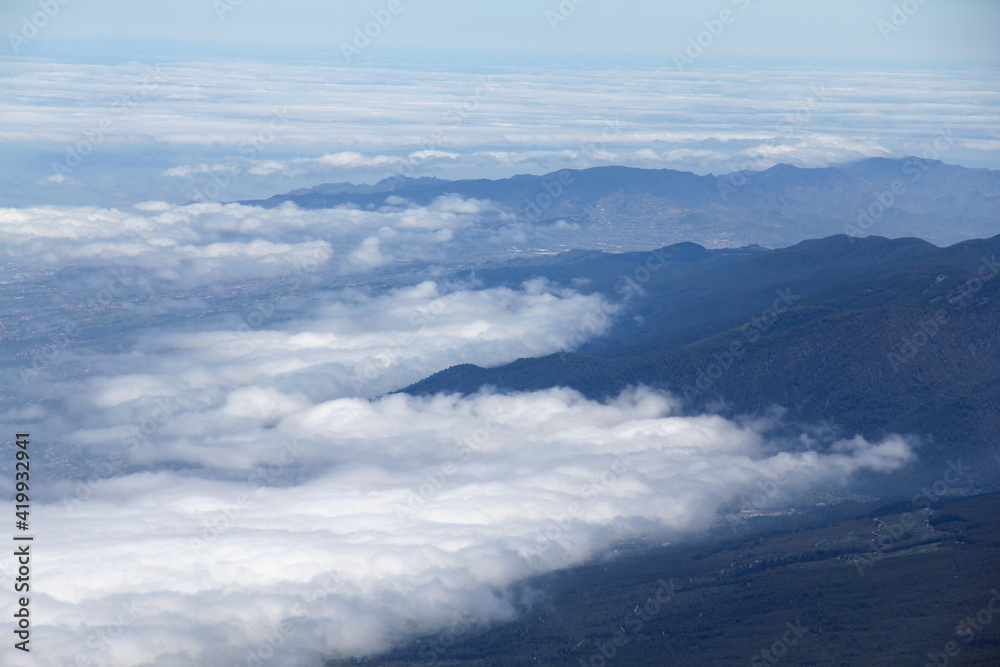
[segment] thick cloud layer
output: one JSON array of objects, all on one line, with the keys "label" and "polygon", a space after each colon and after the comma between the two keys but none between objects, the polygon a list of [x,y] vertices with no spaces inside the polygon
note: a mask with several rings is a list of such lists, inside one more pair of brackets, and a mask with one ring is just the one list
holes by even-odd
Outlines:
[{"label": "thick cloud layer", "polygon": [[0,174],[0,203],[18,206],[47,202],[111,204],[141,200],[252,199],[323,182],[374,182],[397,173],[452,178],[500,177],[608,164],[725,173],[745,168],[764,169],[780,162],[819,166],[873,156],[922,155],[943,132],[954,139],[945,162],[994,167],[998,140],[994,72],[972,70],[853,71],[835,67],[664,68],[662,58],[648,67],[522,67],[483,74],[455,67],[415,68],[404,65],[341,67],[291,64],[228,62],[95,65],[23,60],[5,63],[0,111],[8,121],[0,131],[0,143],[18,166]]},{"label": "thick cloud layer", "polygon": [[[894,471],[913,458],[909,444],[895,436],[878,443],[846,438],[820,450],[773,436],[778,418],[733,420],[714,415],[685,416],[675,398],[639,388],[602,404],[563,388],[511,396],[495,390],[468,397],[377,395],[457,362],[493,363],[565,349],[582,333],[597,335],[602,325],[580,328],[596,312],[614,312],[599,296],[585,296],[535,280],[518,289],[481,290],[430,282],[371,295],[358,290],[316,294],[313,307],[247,328],[224,329],[213,323],[143,334],[123,353],[71,352],[23,388],[24,403],[0,428],[27,430],[59,452],[77,451],[85,477],[47,481],[34,492],[33,521],[38,557],[33,566],[36,664],[159,665],[250,664],[321,665],[323,656],[365,653],[448,627],[466,629],[515,617],[523,604],[516,587],[528,576],[582,562],[630,535],[670,535],[704,528],[765,485],[770,502],[783,503],[819,485],[839,484],[859,470]],[[7,583],[13,571],[9,558],[0,560]],[[13,660],[13,649],[4,647],[0,659]],[[11,587],[1,585],[6,605]]]},{"label": "thick cloud layer", "polygon": [[[173,416],[161,429],[171,437],[199,439],[209,434],[223,436],[230,430],[242,436],[244,428],[271,424],[315,402],[350,396],[374,396],[403,387],[447,366],[467,361],[492,366],[522,357],[552,354],[605,331],[616,308],[599,295],[582,295],[539,279],[526,282],[519,290],[500,288],[477,290],[428,281],[373,296],[357,289],[318,294],[314,306],[293,316],[266,302],[244,321],[218,323],[181,331],[160,331],[142,336],[127,354],[64,353],[58,361],[66,366],[86,366],[97,373],[77,380],[59,380],[59,365],[39,374],[28,390],[65,402],[74,414],[88,415],[85,428],[77,433],[77,440],[99,442],[108,436],[102,429],[142,419],[146,413],[162,412],[161,402],[166,401]],[[222,458],[238,457],[239,447],[226,454]],[[156,456],[167,456],[161,446]]]},{"label": "thick cloud layer", "polygon": [[397,198],[394,204],[373,211],[350,208],[303,210],[290,204],[276,209],[210,203],[175,206],[160,202],[141,203],[132,210],[51,206],[22,209],[0,209],[0,259],[16,267],[51,270],[68,267],[102,269],[114,266],[164,287],[198,287],[225,281],[281,277],[295,272],[324,270],[343,274],[376,269],[404,260],[443,261],[501,251],[528,239],[523,226],[488,202],[442,196],[426,207]]},{"label": "thick cloud layer", "polygon": [[39,665],[65,665],[79,654],[108,665],[168,665],[243,664],[248,652],[274,645],[277,665],[318,665],[322,654],[374,651],[394,640],[447,627],[459,616],[467,625],[511,618],[515,612],[508,587],[528,575],[578,563],[619,539],[642,532],[683,531],[707,527],[721,507],[757,490],[755,484],[778,478],[783,495],[843,479],[856,470],[893,470],[911,458],[908,446],[898,437],[874,445],[858,439],[836,443],[830,452],[779,452],[767,439],[767,422],[736,423],[716,416],[682,417],[672,398],[640,390],[603,404],[588,401],[571,391],[556,389],[532,394],[418,397],[397,395],[375,400],[348,398],[294,406],[266,432],[259,422],[243,426],[244,443],[204,438],[198,447],[215,450],[221,462],[240,461],[240,452],[263,451],[242,461],[262,463],[237,478],[222,479],[164,471],[111,476],[90,485],[88,494],[73,493],[38,507],[37,529],[44,557],[36,563]]}]

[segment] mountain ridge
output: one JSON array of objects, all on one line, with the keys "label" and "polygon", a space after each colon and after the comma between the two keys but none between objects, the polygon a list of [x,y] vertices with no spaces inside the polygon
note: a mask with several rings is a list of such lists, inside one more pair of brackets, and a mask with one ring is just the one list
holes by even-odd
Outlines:
[{"label": "mountain ridge", "polygon": [[575,234],[579,246],[597,247],[623,241],[632,249],[690,240],[709,247],[734,247],[756,244],[775,248],[840,233],[859,238],[873,234],[895,238],[914,236],[941,246],[994,234],[1000,214],[1000,171],[968,168],[915,157],[897,159],[872,158],[833,167],[805,168],[782,163],[761,171],[742,171],[719,175],[701,175],[677,170],[611,166],[561,170],[542,175],[519,174],[505,179],[469,179],[450,181],[432,178],[409,179],[397,175],[370,185],[325,184],[260,200],[245,200],[242,204],[272,208],[290,202],[302,208],[315,209],[349,206],[371,209],[404,204],[426,206],[439,197],[450,195],[491,201],[515,216],[520,224],[549,225],[564,219],[582,226]]},{"label": "mountain ridge", "polygon": [[[590,398],[607,398],[637,384],[675,393],[695,413],[723,404],[735,414],[761,414],[776,405],[786,408],[789,418],[806,424],[834,420],[847,436],[881,437],[890,431],[930,436],[935,444],[923,453],[924,472],[935,471],[950,457],[965,456],[975,460],[997,480],[994,435],[1000,428],[1000,322],[1000,236],[939,248],[918,239],[865,238],[852,242],[842,235],[804,242],[794,247],[746,254],[721,255],[691,263],[670,263],[639,286],[643,292],[614,290],[614,278],[599,278],[593,288],[616,300],[623,310],[608,333],[572,352],[519,360],[489,369],[467,364],[447,368],[401,390],[408,394],[473,393],[490,386],[500,391],[528,391],[560,386],[573,388]],[[497,285],[506,270],[512,282],[527,276],[515,266],[485,276],[488,283]],[[586,259],[592,273],[602,277],[601,264],[615,255]],[[567,279],[537,264],[530,275]],[[627,255],[637,263],[643,253]]]}]

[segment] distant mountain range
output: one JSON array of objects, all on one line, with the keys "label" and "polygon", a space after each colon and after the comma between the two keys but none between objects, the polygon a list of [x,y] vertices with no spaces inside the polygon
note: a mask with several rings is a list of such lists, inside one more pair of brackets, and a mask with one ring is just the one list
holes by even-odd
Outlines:
[{"label": "distant mountain range", "polygon": [[[681,244],[646,253],[571,252],[551,257],[511,261],[474,274],[487,285],[514,284],[537,275],[568,286],[589,279],[584,290],[607,293],[621,308],[612,332],[574,352],[518,361],[490,369],[467,364],[449,368],[403,390],[408,393],[473,392],[488,386],[511,392],[568,385],[591,397],[610,396],[638,383],[666,390],[686,398],[691,410],[724,409],[736,413],[761,413],[774,404],[788,409],[787,418],[802,423],[831,423],[843,435],[877,437],[888,432],[930,434],[935,440],[920,452],[923,472],[931,480],[952,457],[975,460],[985,489],[1000,479],[1000,451],[996,441],[1000,420],[1000,236],[939,248],[921,240],[872,237],[856,240],[840,235],[767,252],[759,248],[711,251],[693,244]],[[579,322],[580,338],[593,324]]]},{"label": "distant mountain range", "polygon": [[940,246],[993,235],[1000,231],[1000,171],[968,168],[913,157],[902,159],[873,158],[837,167],[806,169],[782,163],[762,172],[744,171],[723,175],[701,176],[687,172],[616,167],[564,170],[544,175],[521,175],[499,180],[456,180],[392,177],[371,186],[337,182],[243,203],[272,208],[287,202],[311,209],[350,205],[375,208],[405,200],[422,205],[449,194],[492,201],[514,213],[522,222],[549,225],[561,220],[580,226],[574,233],[574,247],[615,247],[633,249],[690,240],[711,248],[756,245],[779,247],[840,233],[859,238],[873,234],[891,238],[918,237]]}]

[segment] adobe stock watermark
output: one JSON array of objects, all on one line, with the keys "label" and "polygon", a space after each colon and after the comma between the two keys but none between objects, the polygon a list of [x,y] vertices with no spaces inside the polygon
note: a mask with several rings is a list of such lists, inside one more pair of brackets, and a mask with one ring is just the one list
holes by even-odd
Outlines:
[{"label": "adobe stock watermark", "polygon": [[[93,495],[94,491],[121,471],[127,462],[126,456],[119,452],[115,452],[94,468],[93,472],[76,484],[73,495],[64,494],[61,498],[65,512],[71,516]],[[156,408],[149,414],[120,436],[120,443],[128,448],[128,453],[134,453],[141,444],[150,444],[148,439],[178,409],[170,396],[155,399]]]},{"label": "adobe stock watermark", "polygon": [[419,512],[440,493],[448,478],[458,472],[458,464],[469,461],[476,447],[484,446],[500,428],[507,423],[507,417],[500,410],[490,409],[484,423],[475,429],[453,447],[457,460],[450,459],[437,466],[432,470],[423,472],[426,481],[409,490],[404,504],[397,503],[393,504],[393,511],[400,522],[404,524],[410,516]]},{"label": "adobe stock watermark", "polygon": [[789,309],[800,297],[791,293],[791,288],[774,290],[777,296],[770,307],[763,310],[760,315],[743,324],[740,328],[740,333],[746,338],[746,342],[739,340],[732,341],[724,351],[713,353],[712,360],[702,368],[698,368],[693,386],[689,384],[684,386],[683,391],[685,398],[689,401],[707,392],[725,373],[729,371],[740,357],[765,334],[769,331],[781,315]]},{"label": "adobe stock watermark", "polygon": [[[720,11],[717,17],[703,21],[702,25],[705,29],[687,38],[687,45],[683,53],[674,52],[673,59],[678,71],[683,71],[684,67],[692,64],[705,53],[706,49],[710,49],[725,32],[728,27],[736,22],[738,14],[728,8]],[[732,4],[736,5],[740,11],[746,11],[751,5],[751,0],[731,0]]]},{"label": "adobe stock watermark", "polygon": [[418,651],[418,657],[428,661],[432,664],[436,662],[454,645],[455,641],[467,633],[475,626],[475,617],[468,609],[463,609],[454,615],[451,623],[442,630],[431,640]]},{"label": "adobe stock watermark", "polygon": [[597,307],[588,310],[583,317],[574,327],[570,336],[566,341],[559,353],[560,362],[565,363],[570,352],[601,332],[608,326],[610,317],[619,312],[623,306],[601,299]]},{"label": "adobe stock watermark", "polygon": [[[545,211],[551,207],[564,196],[567,188],[575,182],[571,170],[563,169],[556,173],[553,177],[543,180],[541,190],[525,199],[521,212],[525,219],[531,222],[537,222]],[[621,135],[621,121],[618,117],[606,122],[601,132],[600,138],[581,147],[575,159],[579,162],[578,169],[584,169],[592,165],[606,149],[608,144],[615,138]]]},{"label": "adobe stock watermark", "polygon": [[885,40],[888,40],[893,33],[897,32],[908,23],[910,19],[918,13],[922,7],[928,4],[929,0],[904,0],[901,3],[892,5],[892,10],[888,18],[881,18],[876,21],[876,25]]},{"label": "adobe stock watermark", "polygon": [[41,9],[30,16],[22,16],[20,32],[9,32],[7,36],[12,50],[15,55],[19,53],[22,47],[27,45],[29,41],[35,38],[60,12],[63,7],[69,4],[73,0],[38,0],[37,5]]},{"label": "adobe stock watermark", "polygon": [[227,332],[224,339],[226,346],[227,353],[232,354],[237,353],[237,344],[249,342],[253,332],[261,328],[273,315],[278,306],[280,295],[289,293],[300,288],[304,281],[305,277],[313,275],[327,259],[327,254],[318,250],[313,259],[308,259],[280,277],[278,286],[272,289],[270,293],[263,299],[258,300],[249,310],[236,327],[235,331]]},{"label": "adobe stock watermark", "polygon": [[[276,139],[279,132],[284,130],[289,126],[287,106],[273,111],[266,127],[255,134],[247,136],[237,146],[237,155],[251,164],[257,157],[262,149],[271,143]],[[215,200],[227,189],[231,186],[234,177],[238,176],[242,170],[240,165],[235,159],[223,165],[221,170],[211,172],[210,182],[204,184],[196,190],[191,199],[195,202],[202,203]],[[190,212],[182,210],[186,222],[190,218]]]},{"label": "adobe stock watermark", "polygon": [[609,640],[603,643],[595,642],[596,650],[587,660],[580,658],[578,663],[583,667],[604,667],[617,656],[619,650],[630,642],[632,638],[641,632],[646,623],[650,622],[662,609],[666,604],[672,601],[676,593],[673,577],[668,582],[660,578],[656,583],[658,587],[653,595],[648,598],[644,604],[636,606],[620,626],[620,630]]},{"label": "adobe stock watermark", "polygon": [[493,96],[503,85],[497,82],[493,74],[480,76],[477,85],[472,94],[453,104],[442,113],[441,120],[442,127],[435,128],[418,146],[419,150],[411,152],[404,161],[394,166],[387,178],[391,191],[397,189],[405,179],[415,176],[417,167],[448,141],[448,129],[456,129],[465,123],[465,121],[480,110],[484,101]]},{"label": "adobe stock watermark", "polygon": [[401,0],[389,0],[384,8],[371,11],[372,20],[367,22],[362,26],[355,26],[353,33],[353,38],[350,43],[342,40],[339,46],[342,54],[347,64],[352,64],[353,60],[361,55],[382,33],[386,29],[390,26],[397,16],[403,13],[405,6]]},{"label": "adobe stock watermark", "polygon": [[919,351],[938,335],[943,327],[948,321],[948,311],[944,308],[939,308],[933,315],[923,319],[911,333],[903,337],[900,346],[887,353],[887,359],[894,372],[899,373],[902,367],[910,363],[917,355]]},{"label": "adobe stock watermark", "polygon": [[397,333],[393,342],[374,355],[370,355],[356,364],[351,380],[355,395],[361,395],[362,389],[380,377],[386,371],[395,365],[403,353],[406,346],[417,336],[426,332],[431,323],[445,313],[445,308],[457,299],[458,292],[451,292],[433,301],[426,307],[413,314],[410,319],[410,325],[420,327],[413,332],[405,331]]},{"label": "adobe stock watermark", "polygon": [[143,613],[133,601],[129,603],[121,603],[121,610],[116,616],[114,621],[98,628],[89,635],[86,641],[86,646],[92,651],[85,653],[78,653],[72,663],[72,667],[97,667],[106,663],[105,656],[114,644],[121,639],[128,629],[133,626]]},{"label": "adobe stock watermark", "polygon": [[[284,648],[289,644],[289,640],[296,634],[295,624],[290,620],[283,620],[269,632],[262,636],[259,643],[247,649],[246,656],[242,663],[234,663],[232,667],[263,667]],[[329,574],[325,582],[311,591],[305,600],[296,604],[292,610],[292,619],[300,622],[311,620],[319,609],[321,604],[330,596],[340,591],[344,584],[343,578],[338,573],[334,572]]]},{"label": "adobe stock watermark", "polygon": [[528,198],[523,212],[525,217],[532,222],[537,222],[543,211],[551,206],[553,202],[562,196],[566,187],[575,182],[571,171],[564,169],[556,173],[554,177],[544,180],[542,184],[542,191],[533,197]]},{"label": "adobe stock watermark", "polygon": [[739,170],[718,178],[716,186],[722,201],[725,204],[732,193],[748,184],[752,178],[762,172],[773,159],[774,151],[783,145],[783,140],[804,137],[809,135],[801,129],[812,121],[814,111],[831,100],[823,84],[809,86],[809,95],[798,107],[795,111],[785,114],[775,127],[778,134],[762,144],[747,152],[749,159],[742,163]]},{"label": "adobe stock watermark", "polygon": [[[883,558],[891,545],[907,536],[910,530],[918,525],[918,518],[911,512],[903,512],[897,521],[890,523],[880,522],[873,540],[876,550],[865,554],[853,561],[860,577],[864,575],[864,571]],[[928,487],[923,488],[911,499],[915,511],[941,500],[944,494],[955,487],[972,471],[972,467],[963,465],[960,458],[954,461],[948,460],[946,472]]]},{"label": "adobe stock watermark", "polygon": [[277,456],[267,464],[258,466],[246,477],[246,483],[256,488],[252,493],[240,493],[229,503],[220,509],[212,520],[203,522],[203,528],[200,536],[189,540],[188,549],[197,553],[211,545],[236,526],[243,512],[253,508],[263,494],[265,487],[271,486],[285,474],[286,468],[300,457],[305,449],[295,440],[290,440],[283,443]]},{"label": "adobe stock watermark", "polygon": [[[613,287],[615,292],[623,297],[621,303],[614,303],[602,299],[596,308],[589,309],[582,319],[575,327],[565,346],[570,350],[576,349],[590,338],[599,334],[608,325],[610,317],[618,313],[632,300],[644,294],[643,286],[650,280],[653,274],[661,269],[674,255],[673,251],[665,252],[662,248],[653,250],[648,253],[644,262],[640,262],[632,272],[624,274],[618,279]],[[565,349],[559,352],[560,360],[565,363],[568,353]]]},{"label": "adobe stock watermark", "polygon": [[[749,521],[751,517],[759,516],[773,506],[775,500],[785,485],[790,481],[787,471],[783,471],[763,480],[758,480],[756,484],[758,490],[748,497],[741,498],[735,512],[730,512],[724,515],[727,524],[736,535],[744,534],[749,531]],[[838,429],[832,418],[821,422],[815,437],[802,436],[806,444],[806,451],[814,452],[818,450],[821,444],[829,444],[837,439]]]},{"label": "adobe stock watermark", "polygon": [[[618,313],[631,301],[644,295],[643,287],[676,253],[660,248],[648,252],[644,261],[637,264],[631,272],[622,275],[613,286],[613,291],[623,297],[619,303],[601,300],[597,307],[588,310],[581,320],[574,328],[565,345],[568,350],[576,349],[590,338],[599,334],[608,324],[610,317]],[[569,353],[564,349],[559,352],[560,361],[565,362]]]},{"label": "adobe stock watermark", "polygon": [[68,321],[45,332],[51,344],[30,349],[29,367],[19,369],[20,379],[25,383],[34,378],[50,363],[54,363],[62,350],[70,346],[74,340],[78,340],[81,333],[81,325],[94,320],[98,315],[112,307],[117,299],[135,280],[121,269],[115,269],[110,272],[110,277],[101,288],[87,298],[78,312],[89,313],[88,317]]},{"label": "adobe stock watermark", "polygon": [[975,275],[957,288],[949,292],[946,296],[948,303],[957,308],[964,308],[974,303],[970,298],[983,288],[984,284],[996,276],[1000,271],[996,256],[982,257],[980,266]]},{"label": "adobe stock watermark", "polygon": [[887,214],[908,191],[909,186],[907,180],[912,184],[918,182],[932,166],[930,162],[939,160],[942,154],[950,149],[954,143],[950,126],[938,133],[933,142],[919,157],[909,157],[903,163],[900,171],[905,178],[894,179],[887,190],[872,192],[872,199],[867,206],[860,206],[857,210],[857,217],[854,224],[847,222],[844,226],[844,232],[852,242],[856,238],[860,238],[879,220]]},{"label": "adobe stock watermark", "polygon": [[[987,602],[977,613],[962,620],[957,626],[954,634],[963,637],[964,644],[969,644],[984,631],[986,627],[992,623],[994,616],[1000,614],[1000,592],[996,589],[992,589],[990,597]],[[951,659],[957,657],[961,652],[962,646],[953,640],[947,642],[941,652],[928,652],[928,662],[924,663],[923,667],[946,667],[951,663]]]},{"label": "adobe stock watermark", "polygon": [[234,11],[243,4],[244,0],[213,0],[212,5],[220,23],[224,21],[226,16]]},{"label": "adobe stock watermark", "polygon": [[97,148],[103,144],[107,137],[113,134],[124,120],[130,117],[137,107],[160,85],[162,75],[158,65],[147,68],[141,82],[135,85],[128,94],[117,99],[112,106],[112,113],[100,120],[96,127],[83,132],[83,137],[75,144],[67,147],[64,162],[52,162],[53,175],[49,177],[50,181],[61,183]]},{"label": "adobe stock watermark", "polygon": [[750,661],[751,667],[765,667],[776,664],[787,655],[789,648],[797,646],[801,640],[809,632],[809,628],[803,626],[797,618],[794,622],[786,622],[784,626],[788,629],[783,633],[780,639],[776,641],[769,647],[756,654]]},{"label": "adobe stock watermark", "polygon": [[[935,338],[950,321],[947,308],[941,307],[930,316],[919,321],[910,334],[903,337],[899,346],[887,353],[887,359],[894,372],[899,373],[902,367],[909,364],[918,354],[925,347]],[[957,308],[963,308],[973,303],[970,298],[982,289],[985,283],[993,279],[1000,271],[996,256],[990,258],[982,257],[981,264],[975,275],[966,281],[958,288],[949,292],[946,298],[950,306]]]},{"label": "adobe stock watermark", "polygon": [[551,521],[543,531],[539,531],[532,547],[526,547],[527,555],[535,557],[539,557],[575,523],[583,520],[585,506],[592,503],[607,492],[630,468],[629,454],[627,451],[617,455],[612,463],[596,478],[581,486],[579,494],[582,500],[571,503],[563,512],[549,516]]},{"label": "adobe stock watermark", "polygon": [[578,11],[579,7],[586,4],[587,0],[562,0],[555,9],[546,10],[545,14],[545,18],[552,32],[556,32],[560,25],[565,22]]}]

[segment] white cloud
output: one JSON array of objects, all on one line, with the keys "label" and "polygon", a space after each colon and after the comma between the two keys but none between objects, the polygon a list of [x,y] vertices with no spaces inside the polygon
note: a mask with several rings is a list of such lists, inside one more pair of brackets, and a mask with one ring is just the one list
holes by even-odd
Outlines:
[{"label": "white cloud", "polygon": [[[856,439],[830,453],[773,451],[763,422],[738,423],[710,415],[685,418],[672,398],[639,389],[601,404],[564,389],[513,395],[345,398],[311,404],[259,389],[243,388],[230,393],[231,418],[243,417],[242,442],[202,437],[200,448],[217,450],[221,462],[254,448],[269,454],[261,468],[236,479],[215,479],[167,471],[138,473],[106,479],[69,513],[59,502],[42,503],[35,511],[38,535],[45,535],[45,557],[35,563],[36,603],[50,611],[36,620],[34,639],[47,649],[39,665],[62,665],[88,650],[86,640],[122,613],[122,604],[136,610],[106,654],[107,664],[230,664],[285,628],[276,664],[320,665],[322,654],[376,651],[404,637],[438,631],[459,614],[484,624],[514,617],[509,587],[529,575],[579,563],[622,538],[653,529],[668,533],[706,528],[724,505],[756,490],[756,483],[779,477],[790,495],[818,484],[839,482],[856,470],[895,470],[912,457],[906,443],[893,436],[876,445]],[[268,432],[259,429],[260,421],[279,416],[282,421]],[[325,586],[324,600],[310,603],[309,596]]]},{"label": "white cloud", "polygon": [[[578,70],[543,68],[494,73],[487,87],[479,77],[448,70],[250,63],[160,63],[156,83],[123,116],[119,103],[147,75],[143,65],[96,66],[27,60],[7,63],[0,142],[14,151],[30,145],[33,157],[0,178],[11,183],[5,201],[50,201],[42,197],[94,197],[107,191],[106,201],[153,199],[189,200],[216,175],[232,175],[232,199],[254,198],[321,182],[381,180],[409,162],[417,174],[455,178],[498,177],[594,165],[610,159],[642,167],[652,151],[667,158],[673,168],[720,174],[742,168],[742,152],[763,144],[789,147],[780,158],[802,164],[822,164],[874,154],[921,154],[946,127],[961,140],[949,151],[949,160],[962,164],[964,156],[983,161],[996,147],[995,92],[983,85],[983,71],[856,71],[831,68],[722,69],[680,73],[670,68],[608,69],[582,77]],[[69,176],[55,180],[50,164],[62,161],[111,119],[113,125]],[[156,145],[148,165],[134,161],[134,147]],[[604,132],[613,123],[620,132]]]},{"label": "white cloud", "polygon": [[496,253],[527,240],[524,226],[489,202],[442,197],[424,207],[398,200],[383,210],[338,209],[302,210],[291,204],[272,209],[211,203],[176,206],[157,201],[137,205],[134,210],[47,206],[22,209],[0,209],[0,256],[16,266],[50,269],[73,267],[106,271],[113,266],[139,272],[142,279],[164,281],[184,288],[252,278],[273,278],[308,269],[340,272],[372,269],[403,260],[444,261],[455,257]]},{"label": "white cloud", "polygon": [[[534,280],[513,291],[428,282],[375,294],[356,289],[312,294],[312,305],[295,311],[296,301],[259,303],[260,319],[220,328],[218,319],[179,330],[159,329],[139,337],[123,353],[66,352],[60,363],[91,371],[72,380],[58,369],[40,375],[23,391],[38,407],[4,415],[62,447],[80,449],[91,475],[86,481],[54,480],[39,488],[31,516],[45,556],[34,563],[34,602],[40,610],[32,639],[45,648],[35,664],[61,667],[82,656],[111,666],[232,664],[273,645],[274,665],[321,665],[323,656],[377,651],[396,641],[445,628],[457,615],[472,625],[513,619],[516,584],[528,576],[582,562],[628,536],[696,531],[718,520],[719,510],[777,478],[777,503],[820,485],[843,483],[857,470],[892,471],[913,458],[908,444],[896,435],[874,444],[857,437],[836,443],[825,452],[809,451],[771,437],[777,417],[735,421],[711,414],[686,417],[673,397],[638,388],[601,403],[565,389],[509,394],[487,391],[469,397],[380,395],[448,366],[469,361],[489,365],[569,348],[580,331],[599,334],[602,327],[580,327],[592,313],[615,311],[600,299]],[[0,661],[13,659],[9,645],[0,650]],[[470,203],[451,202],[459,212]]]},{"label": "white cloud", "polygon": [[172,168],[165,171],[162,175],[170,177],[184,177],[196,174],[203,174],[217,172],[229,171],[231,166],[223,164],[218,164],[208,165],[203,163],[198,165],[186,165]]}]

